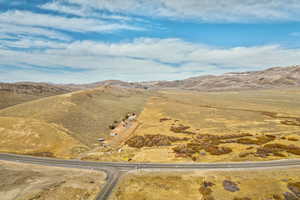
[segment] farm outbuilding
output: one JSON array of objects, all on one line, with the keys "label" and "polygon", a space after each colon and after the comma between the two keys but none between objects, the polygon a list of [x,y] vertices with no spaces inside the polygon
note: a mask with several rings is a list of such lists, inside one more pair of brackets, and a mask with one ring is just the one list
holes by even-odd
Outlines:
[{"label": "farm outbuilding", "polygon": [[114,132],[110,133],[110,136],[117,136],[119,134],[117,133]]}]

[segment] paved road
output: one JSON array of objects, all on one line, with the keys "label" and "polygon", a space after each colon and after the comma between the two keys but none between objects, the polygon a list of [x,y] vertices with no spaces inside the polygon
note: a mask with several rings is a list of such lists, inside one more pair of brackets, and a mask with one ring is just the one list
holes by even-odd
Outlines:
[{"label": "paved road", "polygon": [[106,200],[109,196],[114,187],[117,183],[119,179],[122,172],[127,171],[139,169],[169,170],[179,169],[177,170],[198,169],[246,169],[253,168],[260,169],[258,168],[281,167],[285,167],[300,166],[300,159],[287,160],[269,161],[257,162],[215,163],[180,163],[170,164],[148,163],[129,163],[107,162],[97,162],[77,160],[68,160],[36,157],[19,155],[11,154],[0,154],[0,160],[19,162],[25,163],[42,165],[49,166],[54,166],[70,168],[75,168],[97,170],[106,171],[107,177],[106,184],[97,198],[97,200]]},{"label": "paved road", "polygon": [[115,173],[110,173],[107,178],[107,181],[104,187],[101,191],[96,199],[97,200],[104,200],[108,199],[112,191],[116,185],[119,179],[122,172],[121,172],[117,170],[117,171],[113,172]]}]

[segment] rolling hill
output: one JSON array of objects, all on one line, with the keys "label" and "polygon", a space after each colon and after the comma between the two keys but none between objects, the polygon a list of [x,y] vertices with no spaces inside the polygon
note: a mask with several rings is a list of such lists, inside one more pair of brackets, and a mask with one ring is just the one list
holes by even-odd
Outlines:
[{"label": "rolling hill", "polygon": [[222,75],[209,75],[193,77],[184,80],[166,81],[138,82],[128,82],[116,80],[110,80],[87,84],[76,85],[74,84],[64,85],[74,89],[82,89],[93,88],[106,85],[125,88],[159,89],[181,89],[185,90],[206,91],[229,91],[242,90],[265,89],[272,89],[283,88],[300,87],[300,65],[295,66],[283,67],[275,67],[260,71],[238,72],[226,73]]},{"label": "rolling hill", "polygon": [[289,88],[294,87],[300,87],[300,65],[294,65],[296,66],[282,67],[275,67],[260,71],[236,72],[226,73],[222,75],[209,75],[193,77],[187,79],[171,81],[161,81],[139,82],[129,82],[118,80],[108,80],[85,84],[60,84],[40,83],[30,82],[8,83],[0,83],[0,96],[2,97],[0,100],[0,109],[12,105],[44,97],[67,93],[80,90],[92,89],[98,87],[109,86],[122,88],[145,89],[178,89],[204,91],[228,91],[241,90],[264,89]]},{"label": "rolling hill", "polygon": [[13,106],[0,110],[0,125],[1,151],[31,154],[45,153],[57,157],[67,157],[91,148],[96,144],[99,137],[108,137],[110,131],[108,126],[116,120],[120,120],[125,116],[127,112],[134,112],[138,113],[142,110],[148,95],[145,91],[106,86],[103,87],[43,98]]},{"label": "rolling hill", "polygon": [[19,83],[0,83],[0,109],[15,105],[17,104],[26,102],[34,100],[41,98],[56,95],[63,94],[73,91],[70,89],[65,87],[44,83],[21,82]]},{"label": "rolling hill", "polygon": [[172,81],[161,81],[151,85],[151,87],[158,88],[170,88],[190,90],[205,91],[227,91],[240,90],[263,89],[270,89],[283,88],[300,87],[300,66],[291,66],[289,67],[276,67],[261,71],[242,72],[236,73],[228,73],[221,75],[217,76],[213,75],[200,76],[186,79],[182,80]]},{"label": "rolling hill", "polygon": [[[300,66],[282,67],[271,68],[263,71],[258,71],[238,73],[229,73],[218,76],[201,76],[178,81],[164,81],[133,83],[114,80],[105,81],[88,84],[66,84],[28,83],[0,84],[0,152],[7,152],[58,157],[74,157],[99,145],[97,141],[99,137],[108,138],[110,131],[109,126],[115,121],[119,121],[129,112],[133,112],[140,113],[144,108],[144,106],[149,96],[155,96],[159,97],[163,94],[154,90],[166,89],[206,91],[227,91],[282,88],[295,88],[300,86]],[[180,96],[180,90],[175,96],[179,98],[191,98]],[[201,101],[204,101],[208,94],[206,92]],[[220,100],[223,104],[226,100],[223,96]],[[228,101],[231,105],[231,96]],[[177,106],[171,108],[176,110]],[[271,103],[266,102],[268,106]],[[182,110],[178,112],[182,114]]]}]

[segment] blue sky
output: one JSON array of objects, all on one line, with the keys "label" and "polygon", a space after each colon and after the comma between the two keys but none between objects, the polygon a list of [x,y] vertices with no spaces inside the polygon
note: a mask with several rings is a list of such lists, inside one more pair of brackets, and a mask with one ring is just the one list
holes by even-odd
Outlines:
[{"label": "blue sky", "polygon": [[111,79],[130,81],[173,80],[208,74],[220,74],[233,71],[244,71],[265,69],[270,67],[295,65],[300,64],[300,2],[296,0],[198,0],[88,0],[0,0],[0,81],[8,82],[25,81],[32,81],[62,83],[86,83]]}]

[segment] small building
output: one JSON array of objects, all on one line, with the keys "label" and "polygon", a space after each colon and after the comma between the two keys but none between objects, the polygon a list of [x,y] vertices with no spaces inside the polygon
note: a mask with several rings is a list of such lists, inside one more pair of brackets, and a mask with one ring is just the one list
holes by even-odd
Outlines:
[{"label": "small building", "polygon": [[128,120],[129,121],[135,121],[136,119],[136,115],[133,115],[129,117]]},{"label": "small building", "polygon": [[117,136],[118,134],[119,133],[112,132],[111,131],[110,136]]}]

